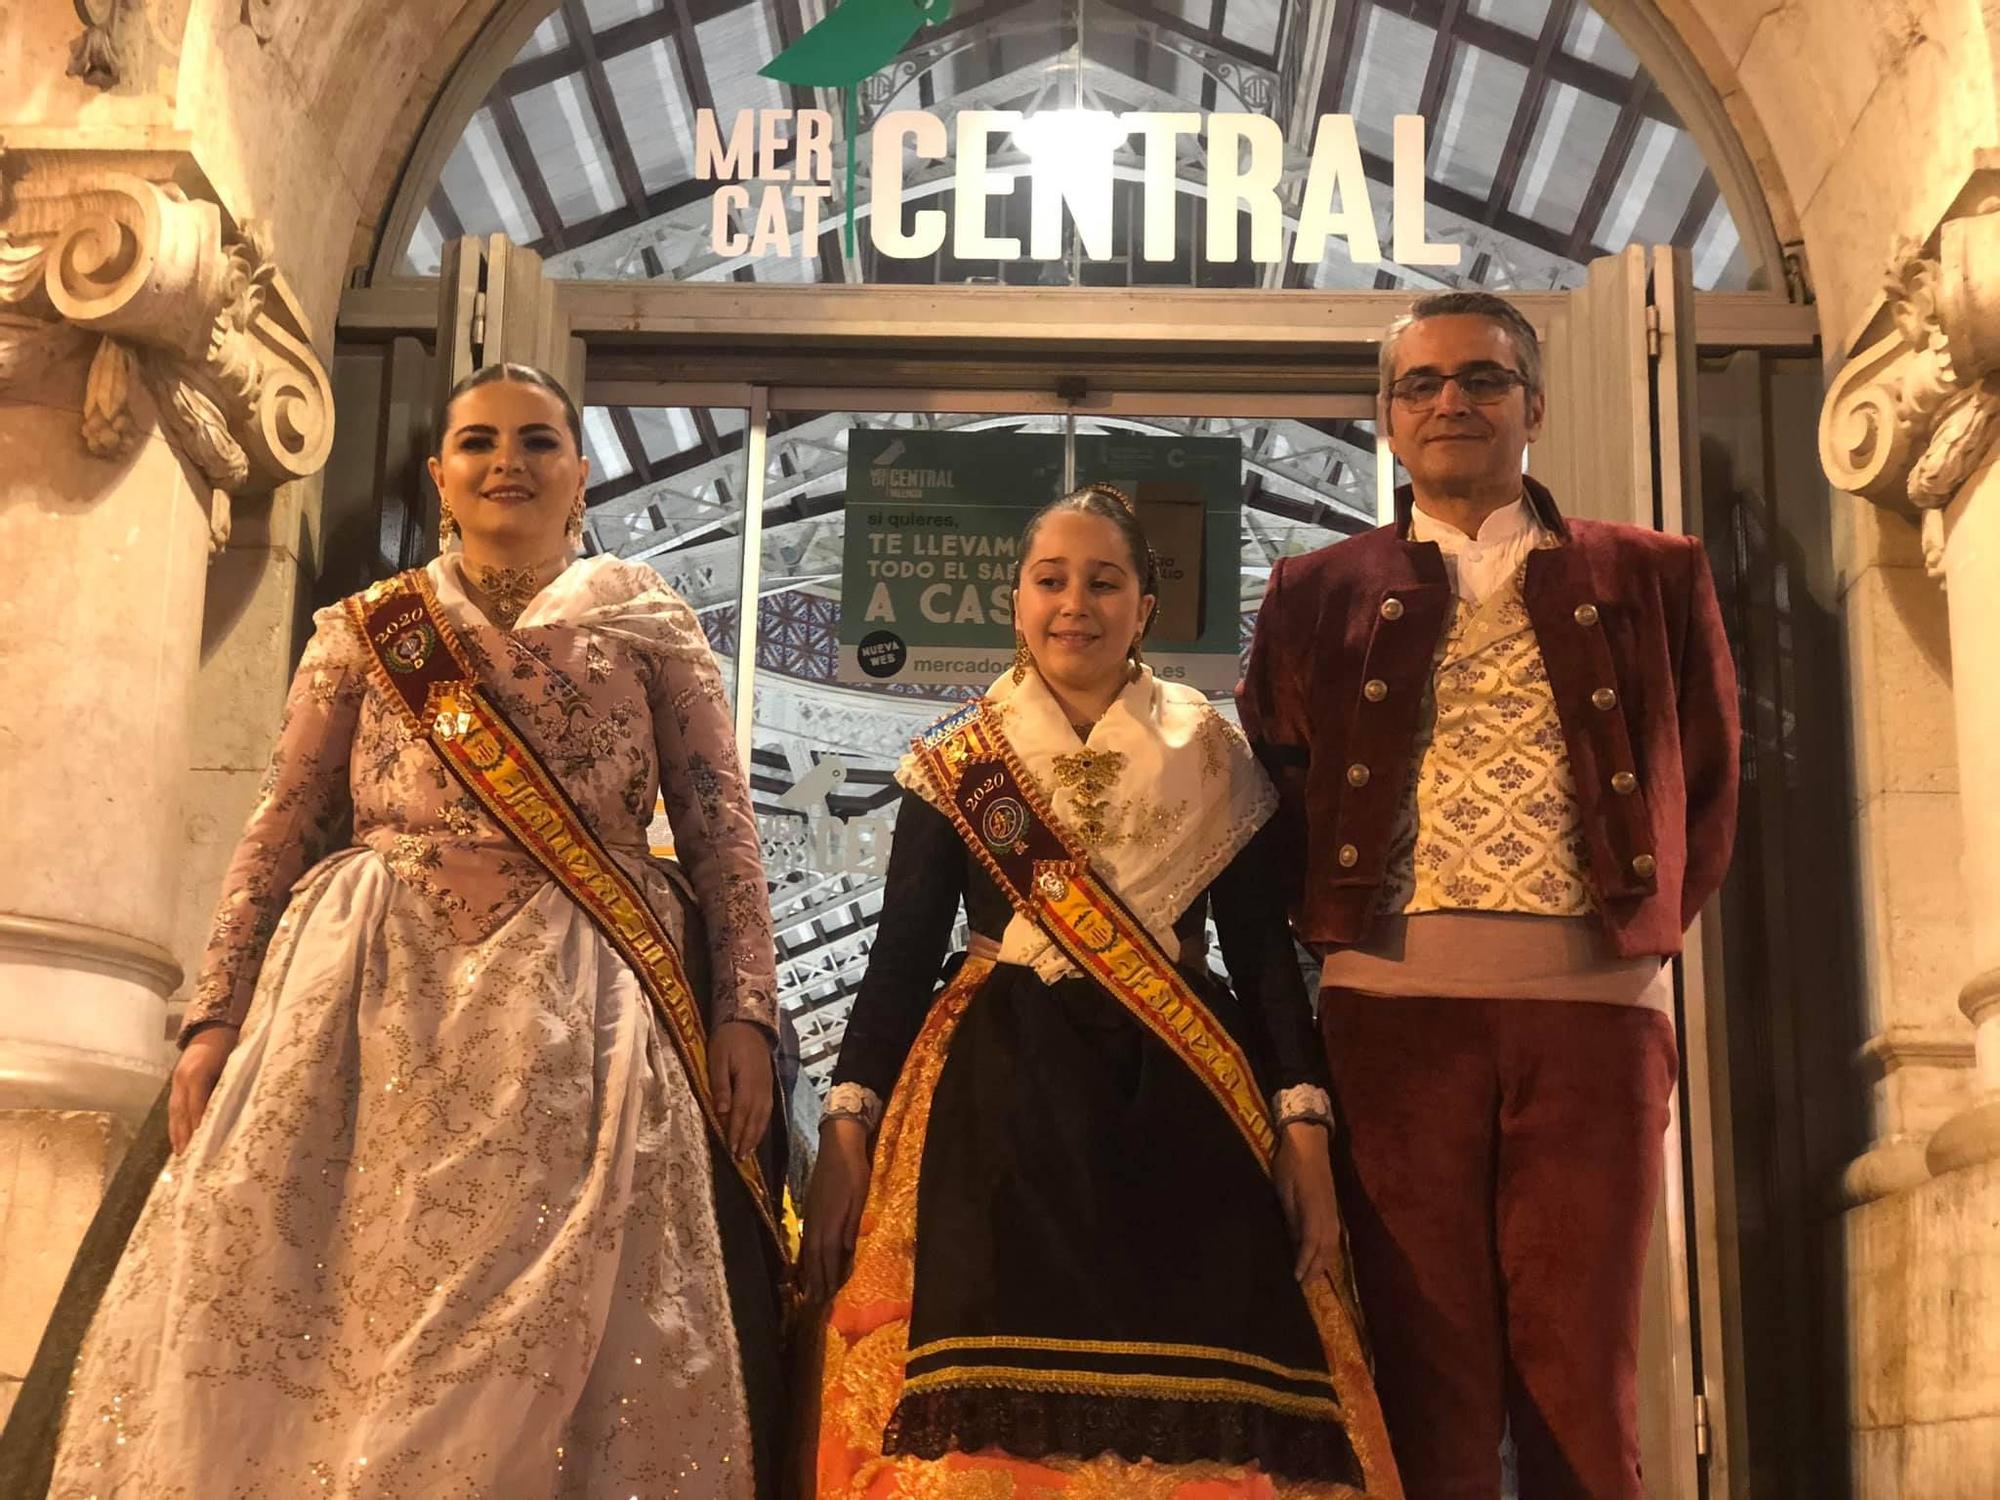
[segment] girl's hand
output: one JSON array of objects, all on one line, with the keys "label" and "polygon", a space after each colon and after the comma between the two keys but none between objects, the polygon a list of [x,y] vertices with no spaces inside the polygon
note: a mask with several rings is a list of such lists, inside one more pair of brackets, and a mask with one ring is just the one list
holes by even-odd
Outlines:
[{"label": "girl's hand", "polygon": [[204,1027],[187,1042],[171,1075],[168,1109],[168,1126],[171,1149],[177,1155],[183,1153],[205,1113],[210,1097],[241,1032],[235,1025],[219,1024]]},{"label": "girl's hand", "polygon": [[1294,1275],[1302,1285],[1318,1274],[1328,1275],[1338,1287],[1342,1273],[1342,1234],[1331,1170],[1329,1132],[1316,1122],[1296,1121],[1284,1127],[1273,1174],[1297,1250]]},{"label": "girl's hand", "polygon": [[747,1021],[726,1021],[715,1027],[710,1039],[708,1062],[712,1095],[730,1153],[740,1159],[755,1150],[762,1141],[772,1115],[774,1076],[771,1040],[761,1028]]},{"label": "girl's hand", "polygon": [[827,1302],[847,1279],[872,1171],[867,1127],[858,1119],[836,1118],[823,1121],[820,1136],[820,1150],[807,1192],[800,1257],[801,1280],[806,1296],[814,1302]]}]

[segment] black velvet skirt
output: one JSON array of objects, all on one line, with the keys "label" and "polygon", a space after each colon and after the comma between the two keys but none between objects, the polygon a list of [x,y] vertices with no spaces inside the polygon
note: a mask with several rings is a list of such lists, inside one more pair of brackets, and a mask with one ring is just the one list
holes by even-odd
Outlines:
[{"label": "black velvet skirt", "polygon": [[[1022,1458],[1113,1453],[1132,1461],[1255,1463],[1272,1475],[1363,1484],[1322,1339],[1293,1272],[1294,1249],[1273,1183],[1225,1113],[1190,1070],[1097,985],[1077,978],[1045,986],[1028,968],[997,966],[968,1004],[936,1080],[918,1180],[914,1269],[904,1383],[882,1451],[927,1458],[994,1447]],[[1239,1009],[1226,987],[1202,973],[1194,984],[1223,1026],[1242,1037]]]}]

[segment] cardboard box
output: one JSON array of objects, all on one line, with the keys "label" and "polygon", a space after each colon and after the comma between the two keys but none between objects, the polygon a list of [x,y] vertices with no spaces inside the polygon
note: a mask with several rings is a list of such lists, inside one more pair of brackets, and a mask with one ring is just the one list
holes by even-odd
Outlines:
[{"label": "cardboard box", "polygon": [[1134,498],[1138,516],[1154,552],[1159,569],[1160,581],[1156,617],[1147,643],[1158,646],[1189,645],[1201,637],[1205,596],[1205,507],[1200,487],[1183,481],[1157,480],[1137,483]]}]

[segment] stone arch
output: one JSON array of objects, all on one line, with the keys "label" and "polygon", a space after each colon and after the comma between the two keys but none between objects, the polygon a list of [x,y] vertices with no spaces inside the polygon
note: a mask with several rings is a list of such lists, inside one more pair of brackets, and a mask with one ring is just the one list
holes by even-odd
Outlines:
[{"label": "stone arch", "polygon": [[1926,240],[1952,211],[2000,137],[2000,59],[1990,10],[1964,0],[1890,0],[1879,4],[1840,0],[1604,0],[1603,12],[1624,30],[1623,12],[1643,10],[1675,34],[1716,95],[1755,169],[1783,242],[1805,246],[1829,355],[1847,353],[1882,306],[1880,283],[1891,245],[1901,235]]}]

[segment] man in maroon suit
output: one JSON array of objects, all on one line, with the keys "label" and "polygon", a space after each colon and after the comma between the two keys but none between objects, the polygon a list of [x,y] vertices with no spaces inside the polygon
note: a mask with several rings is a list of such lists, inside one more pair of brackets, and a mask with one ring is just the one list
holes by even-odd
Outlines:
[{"label": "man in maroon suit", "polygon": [[1239,697],[1243,727],[1281,790],[1295,930],[1323,960],[1321,1014],[1340,1122],[1336,1159],[1382,1400],[1411,1500],[1488,1500],[1499,1495],[1499,1448],[1511,1425],[1522,1496],[1639,1500],[1636,1367],[1641,1282],[1678,1062],[1669,958],[1727,868],[1735,820],[1738,720],[1733,668],[1706,560],[1696,539],[1563,516],[1522,464],[1545,413],[1535,332],[1510,303],[1479,292],[1424,297],[1384,335],[1380,420],[1412,483],[1398,495],[1396,523],[1274,566]]}]

